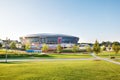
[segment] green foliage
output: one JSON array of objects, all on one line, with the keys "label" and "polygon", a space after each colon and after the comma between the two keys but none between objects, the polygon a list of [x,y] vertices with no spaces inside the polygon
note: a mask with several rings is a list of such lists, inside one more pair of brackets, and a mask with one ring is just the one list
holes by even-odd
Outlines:
[{"label": "green foliage", "polygon": [[2,48],[2,43],[0,43],[0,48]]},{"label": "green foliage", "polygon": [[102,51],[106,51],[106,47],[103,45],[101,48]]},{"label": "green foliage", "polygon": [[58,43],[57,47],[56,51],[57,49],[57,53],[61,53],[62,49],[61,45],[59,44]]},{"label": "green foliage", "polygon": [[11,50],[12,49],[16,49],[16,42],[11,42],[10,45]]},{"label": "green foliage", "polygon": [[[120,78],[119,73],[120,75],[120,67],[119,65],[115,65],[111,63],[103,61],[76,61],[78,60],[72,61],[43,61],[45,60],[38,62],[37,61],[31,62],[16,62],[0,63],[0,73],[1,75],[0,80],[32,80],[119,80]],[[95,65],[97,65],[97,69],[96,67]],[[25,75],[20,75],[23,74]]]},{"label": "green foliage", "polygon": [[86,46],[86,51],[90,53],[93,51],[91,47],[89,46],[90,45]]},{"label": "green foliage", "polygon": [[30,43],[26,43],[25,46],[25,50],[29,50],[30,48]]},{"label": "green foliage", "polygon": [[47,52],[49,48],[47,44],[43,44],[42,47],[42,52]]},{"label": "green foliage", "polygon": [[111,48],[111,45],[108,45],[108,49],[110,52]]},{"label": "green foliage", "polygon": [[94,46],[93,44],[93,50],[96,54],[100,53],[100,48],[99,43],[96,39]]},{"label": "green foliage", "polygon": [[79,46],[78,46],[75,44],[72,48],[72,50],[74,53],[78,51],[79,50]]},{"label": "green foliage", "polygon": [[25,48],[25,44],[22,44],[22,48],[20,49],[25,50],[27,50]]},{"label": "green foliage", "polygon": [[112,45],[112,42],[108,41],[104,42],[104,40],[101,44],[101,46],[106,46],[107,48],[108,45]]},{"label": "green foliage", "polygon": [[112,47],[112,48],[115,52],[117,54],[119,52],[120,48],[120,44],[117,42],[113,42]]}]

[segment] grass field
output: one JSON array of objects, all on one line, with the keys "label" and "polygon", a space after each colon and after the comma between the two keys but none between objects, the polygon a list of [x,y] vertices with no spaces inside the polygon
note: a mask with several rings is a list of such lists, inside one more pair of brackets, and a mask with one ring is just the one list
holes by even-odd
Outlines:
[{"label": "grass field", "polygon": [[118,54],[114,54],[116,53],[111,51],[110,52],[108,51],[104,51],[106,52],[102,52],[98,54],[98,56],[106,58],[108,58],[112,56],[115,56],[116,58],[120,58],[120,51]]},{"label": "grass field", "polygon": [[120,62],[120,59],[118,59],[116,60],[115,58],[115,61]]},{"label": "grass field", "polygon": [[80,53],[82,54],[78,53],[71,53],[67,54],[47,54],[53,58],[90,58],[93,57],[89,54],[84,54]]},{"label": "grass field", "polygon": [[35,62],[18,62],[4,63],[0,63],[0,80],[120,80],[120,66],[118,65],[113,64],[108,62],[102,61],[95,61],[92,60],[88,61],[53,61]]}]

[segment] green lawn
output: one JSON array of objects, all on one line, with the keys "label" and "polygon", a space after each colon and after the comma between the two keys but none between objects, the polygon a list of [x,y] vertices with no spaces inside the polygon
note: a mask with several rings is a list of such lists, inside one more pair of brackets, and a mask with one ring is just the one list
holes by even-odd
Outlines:
[{"label": "green lawn", "polygon": [[88,61],[52,61],[34,62],[18,62],[4,63],[0,63],[0,80],[120,80],[120,66],[118,65],[103,61],[95,61],[92,60]]},{"label": "green lawn", "polygon": [[47,54],[53,58],[91,58],[93,57],[89,54],[76,53],[67,53],[69,54],[64,53],[62,54]]},{"label": "green lawn", "polygon": [[109,57],[115,56],[116,58],[120,58],[120,51],[118,54],[114,54],[116,53],[111,51],[110,52],[106,51],[104,52],[102,52],[98,54],[98,56],[106,58],[111,58]]},{"label": "green lawn", "polygon": [[115,59],[115,61],[120,62],[120,59]]}]

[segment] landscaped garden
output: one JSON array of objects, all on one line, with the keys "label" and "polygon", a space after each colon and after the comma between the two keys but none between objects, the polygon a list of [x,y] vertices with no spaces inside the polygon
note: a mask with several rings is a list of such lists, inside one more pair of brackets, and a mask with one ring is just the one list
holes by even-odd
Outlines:
[{"label": "landscaped garden", "polygon": [[26,59],[28,59],[41,58],[39,59],[43,58],[41,59],[46,58],[52,59],[59,58],[91,58],[93,57],[89,54],[79,53],[48,53],[44,54],[40,53],[28,53],[23,51],[13,50],[7,50],[7,52],[5,50],[1,50],[0,53],[0,59],[4,59],[7,53],[7,55],[8,59],[17,59],[15,58],[19,59],[23,59],[21,58]]}]

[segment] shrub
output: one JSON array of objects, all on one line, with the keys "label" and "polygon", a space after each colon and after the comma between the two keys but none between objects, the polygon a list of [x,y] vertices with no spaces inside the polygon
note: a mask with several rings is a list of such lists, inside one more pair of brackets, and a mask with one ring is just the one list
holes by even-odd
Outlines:
[{"label": "shrub", "polygon": [[56,51],[57,49],[57,53],[61,53],[62,49],[61,45],[59,44],[58,43],[57,47]]},{"label": "shrub", "polygon": [[74,53],[78,51],[79,49],[79,47],[75,44],[72,49],[72,50]]},{"label": "shrub", "polygon": [[47,52],[49,48],[47,44],[43,44],[42,48],[42,52],[46,52],[45,53]]},{"label": "shrub", "polygon": [[93,51],[91,47],[89,46],[87,46],[86,49],[87,52],[91,53]]}]

